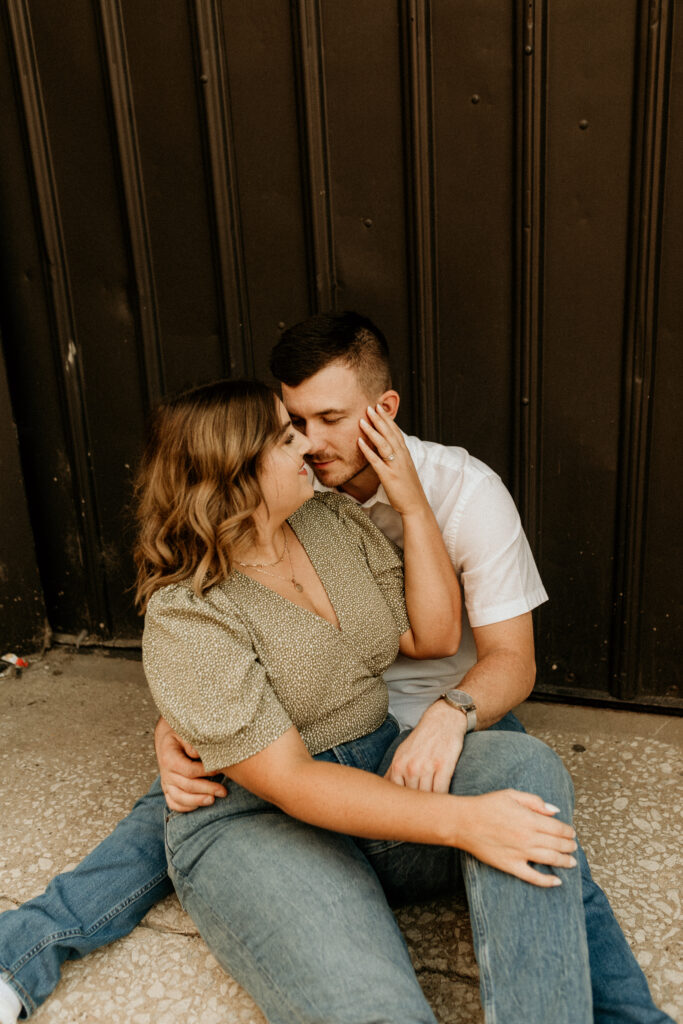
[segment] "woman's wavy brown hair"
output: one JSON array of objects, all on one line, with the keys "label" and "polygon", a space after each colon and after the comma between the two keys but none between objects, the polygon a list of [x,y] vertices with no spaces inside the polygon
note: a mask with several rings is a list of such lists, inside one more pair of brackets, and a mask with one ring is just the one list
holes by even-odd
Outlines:
[{"label": "woman's wavy brown hair", "polygon": [[137,570],[135,601],[142,613],[155,590],[167,584],[190,580],[197,596],[229,575],[232,567],[232,553],[237,542],[252,537],[254,529],[253,513],[263,500],[257,474],[263,455],[282,432],[275,394],[262,383],[251,380],[221,380],[189,391],[163,402],[153,415],[150,434],[135,485],[138,536],[134,554]]}]

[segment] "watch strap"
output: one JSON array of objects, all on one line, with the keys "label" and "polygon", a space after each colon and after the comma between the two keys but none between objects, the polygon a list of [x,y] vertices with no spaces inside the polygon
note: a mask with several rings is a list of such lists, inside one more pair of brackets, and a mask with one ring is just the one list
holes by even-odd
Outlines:
[{"label": "watch strap", "polygon": [[446,691],[441,695],[440,699],[444,700],[449,706],[462,712],[465,716],[467,720],[466,733],[475,731],[477,722],[476,706],[470,696],[462,691],[458,691],[468,698],[469,703],[464,704],[454,700],[450,696],[450,691]]}]

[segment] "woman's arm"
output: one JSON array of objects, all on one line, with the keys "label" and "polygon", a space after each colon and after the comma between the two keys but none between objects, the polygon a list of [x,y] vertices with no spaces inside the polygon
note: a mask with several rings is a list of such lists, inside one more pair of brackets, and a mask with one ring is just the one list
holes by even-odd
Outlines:
[{"label": "woman's arm", "polygon": [[400,639],[400,652],[412,658],[429,658],[446,657],[456,653],[460,643],[462,614],[460,588],[435,517],[426,497],[401,431],[379,404],[376,408],[368,407],[368,416],[372,423],[361,419],[361,425],[375,449],[360,437],[359,446],[378,476],[392,505],[400,514],[403,522],[405,591],[406,604],[411,627]]},{"label": "woman's arm", "polygon": [[552,817],[558,810],[544,803],[540,797],[511,790],[470,797],[416,791],[401,787],[366,771],[312,759],[296,729],[292,728],[265,749],[224,771],[230,778],[293,817],[316,826],[361,837],[400,840],[456,847],[466,850],[484,862],[543,888],[560,884],[558,877],[541,873],[530,866],[528,861],[563,868],[576,866],[570,854],[576,848],[574,828]]}]

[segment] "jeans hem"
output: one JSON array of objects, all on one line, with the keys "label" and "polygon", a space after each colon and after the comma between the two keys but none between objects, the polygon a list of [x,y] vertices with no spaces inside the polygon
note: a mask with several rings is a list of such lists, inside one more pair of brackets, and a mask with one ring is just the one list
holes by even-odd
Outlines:
[{"label": "jeans hem", "polygon": [[38,1008],[37,1005],[12,972],[0,964],[0,978],[14,990],[22,1005],[22,1010],[20,1013],[20,1019],[24,1019],[32,1014]]}]

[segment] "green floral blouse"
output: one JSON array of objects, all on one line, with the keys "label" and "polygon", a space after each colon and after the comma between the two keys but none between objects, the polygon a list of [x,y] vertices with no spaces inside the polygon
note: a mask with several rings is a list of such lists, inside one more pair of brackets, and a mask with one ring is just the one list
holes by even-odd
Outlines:
[{"label": "green floral blouse", "polygon": [[387,689],[381,674],[397,656],[399,636],[410,627],[404,599],[402,553],[351,500],[341,494],[325,492],[308,501],[288,520],[322,581],[340,624],[340,629],[309,610],[299,607],[245,574],[234,571],[227,580],[210,588],[202,597],[196,597],[188,583],[167,585],[154,593],[147,608],[143,638],[143,663],[150,689],[161,713],[182,738],[196,747],[207,771],[228,767],[262,750],[295,725],[312,755],[370,732],[382,725],[388,709]]}]

